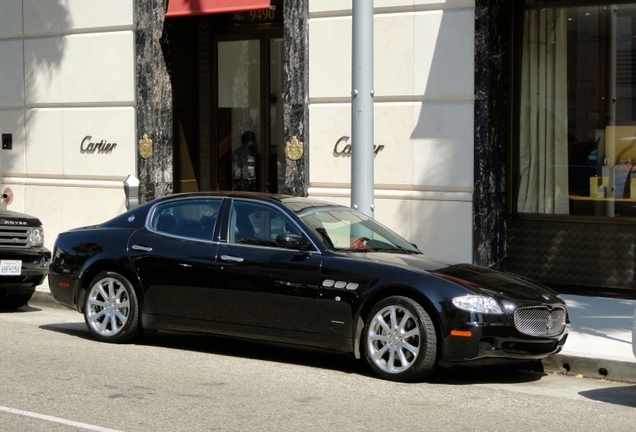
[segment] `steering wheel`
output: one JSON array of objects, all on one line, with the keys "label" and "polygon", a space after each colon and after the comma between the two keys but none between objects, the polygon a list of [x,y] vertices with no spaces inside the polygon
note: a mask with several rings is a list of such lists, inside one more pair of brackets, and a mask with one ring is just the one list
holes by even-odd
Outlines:
[{"label": "steering wheel", "polygon": [[366,243],[370,240],[368,237],[359,237],[351,243],[350,249],[355,250],[365,250],[370,251],[368,250],[373,250],[372,248],[368,247]]}]

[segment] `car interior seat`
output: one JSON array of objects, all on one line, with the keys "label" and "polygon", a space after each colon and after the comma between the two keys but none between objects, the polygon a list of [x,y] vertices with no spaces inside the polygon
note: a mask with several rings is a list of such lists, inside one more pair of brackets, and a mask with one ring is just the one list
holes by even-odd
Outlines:
[{"label": "car interior seat", "polygon": [[176,219],[173,215],[169,214],[160,214],[157,221],[156,228],[158,231],[175,234],[177,230],[177,224]]}]

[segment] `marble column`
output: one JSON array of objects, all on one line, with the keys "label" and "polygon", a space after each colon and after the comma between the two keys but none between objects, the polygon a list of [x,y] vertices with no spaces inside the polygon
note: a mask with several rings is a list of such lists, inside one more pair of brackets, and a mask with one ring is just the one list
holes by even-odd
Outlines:
[{"label": "marble column", "polygon": [[508,98],[508,71],[509,53],[508,42],[510,23],[510,2],[506,0],[475,0],[475,136],[473,219],[473,259],[474,263],[495,268],[503,268],[505,256],[506,230],[506,187],[507,147],[509,130],[507,117],[510,110]]},{"label": "marble column", "polygon": [[164,31],[166,0],[135,0],[135,17],[137,105],[137,141],[141,140],[145,133],[152,142],[152,154],[146,158],[141,157],[137,151],[137,166],[140,183],[140,203],[172,193],[173,189],[173,132],[172,109],[172,91],[168,69],[167,37]]},{"label": "marble column", "polygon": [[199,163],[198,190],[203,191],[211,190],[211,183],[210,179],[211,171],[211,166],[210,151],[212,144],[212,137],[210,133],[211,111],[211,93],[210,78],[212,67],[210,55],[210,27],[208,19],[200,19],[198,22],[198,75],[199,79],[198,83],[199,103],[199,148],[198,153]]},{"label": "marble column", "polygon": [[286,158],[285,190],[281,192],[297,196],[306,196],[308,187],[309,148],[308,137],[308,106],[307,102],[308,80],[308,0],[284,0],[284,85],[283,97],[284,109],[284,137],[287,143],[295,135],[303,145],[303,156],[296,161]]}]

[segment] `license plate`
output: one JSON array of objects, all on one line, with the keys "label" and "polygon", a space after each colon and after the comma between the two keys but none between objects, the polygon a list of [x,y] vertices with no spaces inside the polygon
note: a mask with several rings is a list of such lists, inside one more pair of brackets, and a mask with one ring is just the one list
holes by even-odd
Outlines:
[{"label": "license plate", "polygon": [[22,260],[0,260],[0,275],[21,275],[21,268]]}]

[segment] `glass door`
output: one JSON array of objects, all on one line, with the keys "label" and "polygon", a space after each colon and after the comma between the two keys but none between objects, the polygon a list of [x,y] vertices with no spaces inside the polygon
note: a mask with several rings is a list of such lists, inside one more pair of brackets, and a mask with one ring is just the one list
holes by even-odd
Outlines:
[{"label": "glass door", "polygon": [[217,59],[216,154],[217,190],[229,190],[278,192],[284,184],[284,160],[282,90],[282,39],[262,37],[257,39],[216,41]]}]

